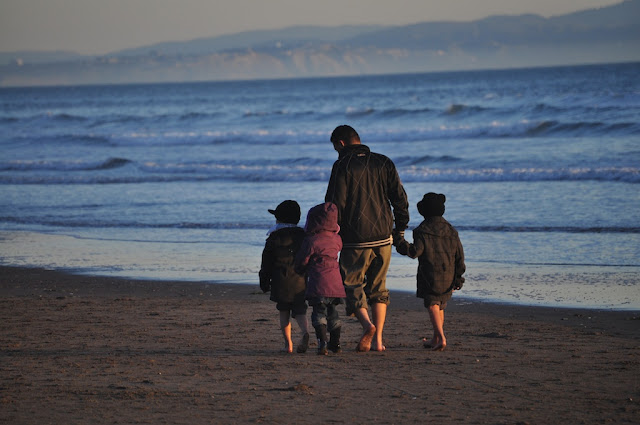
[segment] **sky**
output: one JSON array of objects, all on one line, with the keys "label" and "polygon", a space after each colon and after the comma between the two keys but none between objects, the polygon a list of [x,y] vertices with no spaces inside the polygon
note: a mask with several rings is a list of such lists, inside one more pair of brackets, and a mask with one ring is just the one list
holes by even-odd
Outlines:
[{"label": "sky", "polygon": [[261,29],[275,29],[298,25],[311,25],[328,26],[366,24],[401,25],[429,21],[468,21],[492,15],[533,13],[547,17],[585,9],[595,8],[619,3],[623,0],[381,0],[0,0],[0,52],[27,50],[51,51],[64,50],[85,54],[105,54],[127,48],[138,47],[166,41],[181,41]]}]

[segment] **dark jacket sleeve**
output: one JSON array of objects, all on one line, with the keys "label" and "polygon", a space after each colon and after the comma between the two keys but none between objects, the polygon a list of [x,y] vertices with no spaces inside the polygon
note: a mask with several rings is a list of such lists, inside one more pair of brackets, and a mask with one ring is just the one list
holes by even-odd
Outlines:
[{"label": "dark jacket sleeve", "polygon": [[413,235],[414,242],[410,243],[404,239],[399,242],[396,247],[397,252],[401,254],[409,257],[414,259],[418,257],[423,253],[425,248],[423,239],[417,236],[415,231]]},{"label": "dark jacket sleeve", "polygon": [[462,288],[465,279],[462,275],[465,273],[466,269],[464,258],[464,252],[462,244],[458,237],[457,244],[457,248],[455,256],[455,268],[454,285],[454,289],[458,290]]},{"label": "dark jacket sleeve", "polygon": [[341,223],[341,212],[345,209],[347,201],[347,195],[346,172],[339,166],[339,162],[337,160],[333,166],[325,197],[325,202],[332,202],[337,206],[338,212],[338,223]]},{"label": "dark jacket sleeve", "polygon": [[313,248],[306,238],[302,244],[296,255],[294,263],[294,268],[295,272],[301,275],[305,275],[305,271],[310,259],[313,254]]},{"label": "dark jacket sleeve", "polygon": [[272,275],[272,267],[274,263],[274,254],[271,245],[270,240],[268,239],[263,250],[262,257],[261,267],[259,273],[259,279],[260,287],[263,292],[267,292],[270,291]]},{"label": "dark jacket sleeve", "polygon": [[389,162],[390,168],[388,175],[388,196],[392,207],[396,230],[401,231],[405,230],[408,226],[409,220],[409,206],[407,194],[402,184],[396,168],[395,167],[392,162]]}]

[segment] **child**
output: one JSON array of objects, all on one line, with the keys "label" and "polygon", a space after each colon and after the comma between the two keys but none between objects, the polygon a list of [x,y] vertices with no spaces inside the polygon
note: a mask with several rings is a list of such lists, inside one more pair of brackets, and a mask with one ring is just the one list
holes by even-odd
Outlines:
[{"label": "child", "polygon": [[432,339],[424,342],[425,348],[441,351],[447,346],[443,328],[444,322],[444,310],[453,290],[460,290],[465,280],[462,276],[465,271],[463,248],[456,230],[449,222],[442,217],[445,210],[445,195],[431,192],[424,195],[423,199],[417,204],[418,211],[425,219],[413,232],[413,244],[408,243],[401,235],[393,235],[399,238],[393,241],[398,253],[420,259],[417,274],[417,297],[424,299],[424,304],[428,311],[434,331]]},{"label": "child", "polygon": [[280,314],[280,324],[285,344],[284,352],[293,353],[293,345],[291,337],[291,331],[290,316],[296,320],[303,334],[302,339],[297,348],[298,353],[307,352],[309,341],[308,325],[306,316],[307,308],[305,297],[305,281],[304,276],[295,272],[294,267],[294,258],[305,236],[304,230],[296,225],[300,219],[300,208],[298,202],[291,200],[286,200],[278,205],[275,210],[267,210],[276,217],[276,224],[267,232],[268,237],[262,255],[261,268],[259,272],[260,286],[263,292],[271,291],[270,299],[277,303],[276,307]]},{"label": "child", "polygon": [[[312,324],[315,330],[318,341],[317,355],[327,355],[329,350],[335,353],[341,352],[340,340],[341,326],[338,314],[337,307],[346,296],[338,262],[338,255],[342,248],[342,240],[338,233],[340,228],[337,221],[338,211],[335,204],[328,202],[313,207],[308,213],[305,226],[306,236],[295,260],[295,268],[300,273],[306,272],[307,280],[306,298],[313,308],[312,317]],[[327,343],[327,329],[330,333],[330,338]]]}]

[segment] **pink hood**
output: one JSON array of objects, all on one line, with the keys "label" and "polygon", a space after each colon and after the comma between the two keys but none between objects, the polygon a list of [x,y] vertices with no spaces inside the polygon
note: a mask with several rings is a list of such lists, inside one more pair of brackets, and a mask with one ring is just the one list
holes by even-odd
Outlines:
[{"label": "pink hood", "polygon": [[309,210],[304,230],[308,233],[311,234],[317,233],[323,231],[335,232],[335,233],[339,232],[340,228],[338,224],[338,213],[337,206],[330,202],[325,202],[325,203],[317,205]]}]

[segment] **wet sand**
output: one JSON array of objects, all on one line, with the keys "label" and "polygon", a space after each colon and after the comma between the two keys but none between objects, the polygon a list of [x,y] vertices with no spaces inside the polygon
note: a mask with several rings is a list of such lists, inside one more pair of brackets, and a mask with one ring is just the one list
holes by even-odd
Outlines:
[{"label": "wet sand", "polygon": [[[68,275],[46,270],[0,267],[0,424],[104,424],[297,423],[433,423],[448,424],[637,423],[640,416],[640,311],[623,312],[512,306],[468,301],[456,294],[446,311],[447,350],[438,353],[422,348],[422,338],[432,334],[425,308],[413,294],[393,292],[385,333],[386,352],[357,353],[355,349],[361,330],[354,318],[343,318],[343,353],[317,357],[314,341],[306,354],[283,354],[276,306],[256,286],[176,282],[158,282]],[[294,338],[300,335],[294,322]]]}]

